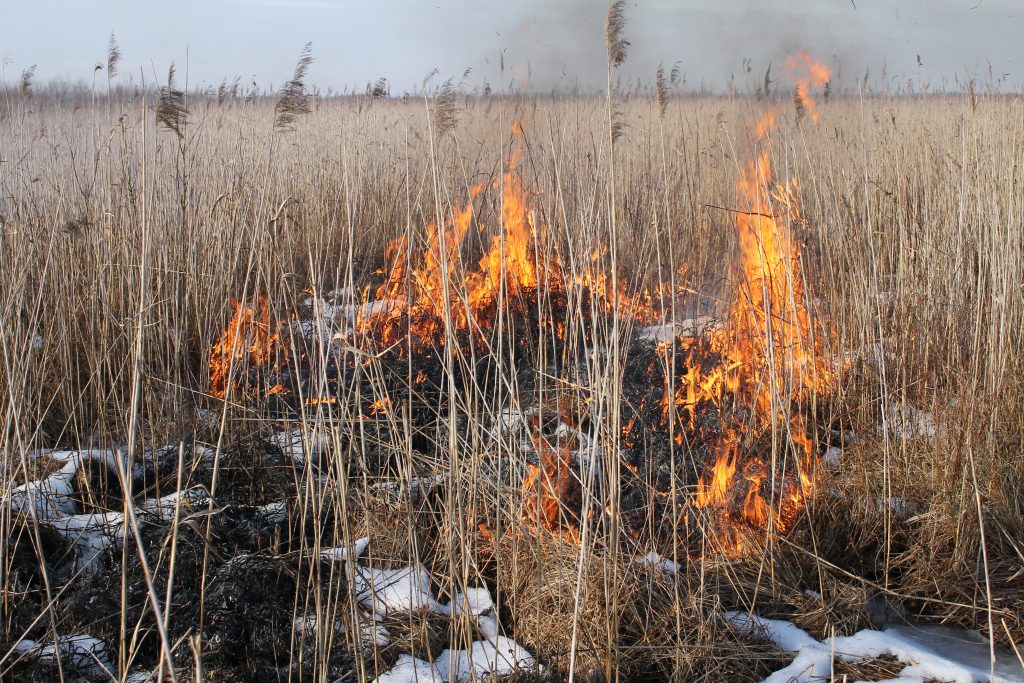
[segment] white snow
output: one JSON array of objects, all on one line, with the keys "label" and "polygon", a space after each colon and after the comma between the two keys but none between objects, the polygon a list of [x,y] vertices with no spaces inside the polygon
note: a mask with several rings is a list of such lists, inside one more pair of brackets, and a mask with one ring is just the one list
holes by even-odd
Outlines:
[{"label": "white snow", "polygon": [[278,501],[263,505],[258,508],[256,513],[257,517],[262,523],[270,525],[279,524],[287,520],[287,503],[284,501]]},{"label": "white snow", "polygon": [[441,676],[438,672],[430,663],[403,653],[391,669],[374,679],[374,683],[447,683],[447,678]]},{"label": "white snow", "polygon": [[970,632],[940,627],[895,626],[882,631],[863,630],[850,637],[836,637],[818,641],[790,622],[768,619],[738,612],[728,612],[727,618],[741,628],[765,636],[783,650],[795,653],[794,660],[786,667],[766,678],[764,683],[809,683],[831,677],[834,660],[854,661],[886,655],[895,657],[906,666],[892,682],[919,683],[929,680],[947,681],[951,683],[980,683],[987,680],[996,683],[1010,683],[1024,681],[1024,668],[1008,658],[991,663],[988,656],[989,649]]},{"label": "white snow", "polygon": [[308,461],[317,464],[321,455],[328,443],[327,436],[314,432],[305,432],[297,428],[291,431],[278,432],[271,437],[271,442],[279,448],[286,457],[294,461],[297,465],[302,466]]},{"label": "white snow", "polygon": [[453,680],[463,682],[486,679],[490,676],[498,676],[510,674],[523,669],[534,669],[537,665],[535,658],[514,640],[501,636],[490,639],[474,642],[469,650],[445,650],[434,660],[434,668],[443,680]]},{"label": "white snow", "polygon": [[[303,617],[295,617],[293,624],[293,629],[297,634],[315,637],[320,631],[322,625],[330,623],[335,634],[345,634],[347,630],[344,619],[326,614],[318,617],[316,613],[308,613]],[[388,631],[378,620],[359,615],[359,642],[365,647],[383,647],[389,644],[391,639]]]},{"label": "white snow", "polygon": [[822,463],[831,469],[837,469],[841,463],[843,455],[843,449],[836,447],[829,447],[822,456],[821,459]]},{"label": "white snow", "polygon": [[380,614],[431,609],[438,604],[431,591],[429,572],[419,564],[397,569],[380,569],[357,566],[354,571],[354,581],[357,600],[363,605]]},{"label": "white snow", "polygon": [[[320,559],[327,561],[344,561],[350,558],[348,548],[343,546],[325,548],[321,549],[319,555]],[[354,541],[351,550],[352,554],[351,559],[357,558],[363,554],[368,546],[370,541],[369,537],[364,537]]]},{"label": "white snow", "polygon": [[[91,573],[97,569],[99,556],[105,549],[111,546],[119,547],[125,537],[125,520],[123,512],[109,512],[71,515],[43,520],[45,525],[55,530],[72,542],[76,550],[77,558],[72,568],[79,568],[85,573]],[[209,500],[208,491],[202,486],[197,486],[190,489],[170,494],[158,499],[150,499],[143,503],[139,510],[140,517],[154,519],[161,522],[170,522],[178,505],[186,510]]]},{"label": "white snow", "polygon": [[658,553],[652,551],[642,557],[636,558],[635,563],[661,569],[663,571],[668,574],[676,574],[679,569],[679,565],[675,562],[666,558],[662,558]]},{"label": "white snow", "polygon": [[58,657],[62,657],[79,673],[94,679],[113,679],[116,669],[111,663],[106,643],[96,638],[82,634],[59,637],[56,644],[44,644],[28,639],[22,640],[15,645],[14,651],[24,657],[37,659],[43,662],[55,664]]},{"label": "white snow", "polygon": [[[360,566],[355,579],[358,600],[365,605],[370,604],[378,614],[390,612],[423,609],[453,617],[463,615],[476,618],[479,629],[484,638],[472,643],[468,649],[445,650],[431,663],[403,654],[391,669],[374,679],[379,683],[414,683],[426,681],[448,681],[467,682],[510,674],[522,669],[538,669],[539,665],[531,653],[514,640],[499,634],[498,620],[490,614],[495,606],[487,588],[473,587],[456,593],[447,605],[438,604],[430,589],[430,576],[422,566],[414,565],[403,569],[391,570],[372,570]],[[368,571],[373,589],[372,593],[365,577]]]},{"label": "white snow", "polygon": [[699,316],[695,318],[686,319],[673,323],[653,325],[640,328],[637,334],[637,339],[659,343],[668,343],[678,337],[695,337],[699,336],[709,329],[714,327],[717,323],[715,319],[709,316]]},{"label": "white snow", "polygon": [[917,511],[917,505],[913,502],[898,496],[893,496],[888,498],[887,502],[883,505],[879,505],[880,508],[887,507],[894,518],[900,521],[905,521],[913,516]]},{"label": "white snow", "polygon": [[453,616],[468,615],[477,617],[486,613],[494,608],[494,604],[489,592],[485,587],[472,587],[463,592],[456,592],[454,596],[448,605],[438,605],[434,611]]},{"label": "white snow", "polygon": [[406,490],[409,498],[413,503],[431,491],[434,487],[447,480],[446,475],[434,475],[436,476],[413,478],[406,480],[388,480],[379,482],[373,485],[374,490],[384,491],[396,496],[401,497]]},{"label": "white snow", "polygon": [[[112,451],[87,450],[83,451],[56,451],[43,454],[52,460],[65,463],[62,467],[45,479],[32,481],[17,487],[8,494],[2,502],[6,504],[9,499],[12,512],[34,513],[35,519],[42,520],[74,514],[78,511],[71,497],[74,492],[74,480],[78,471],[86,461],[93,461],[102,463],[114,473],[117,468],[117,459]],[[143,473],[142,465],[135,464],[132,469],[132,477],[141,477]]]},{"label": "white snow", "polygon": [[888,427],[897,438],[904,438],[908,439],[919,438],[927,442],[931,441],[942,431],[932,413],[919,409],[907,404],[893,403],[889,404],[885,417]]}]

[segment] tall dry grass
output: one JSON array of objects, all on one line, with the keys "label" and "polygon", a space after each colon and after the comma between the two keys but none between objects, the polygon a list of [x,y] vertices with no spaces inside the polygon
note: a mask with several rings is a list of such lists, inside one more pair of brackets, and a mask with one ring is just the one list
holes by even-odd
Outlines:
[{"label": "tall dry grass", "polygon": [[[819,635],[863,625],[871,597],[912,614],[980,628],[1005,643],[1024,636],[1021,533],[1024,529],[1021,398],[1024,258],[1021,194],[1024,102],[972,94],[971,98],[834,98],[822,104],[818,127],[788,111],[772,141],[778,178],[798,177],[803,211],[790,219],[803,248],[808,290],[832,330],[828,351],[850,369],[831,400],[837,423],[856,433],[837,472],[824,476],[794,541],[770,539],[741,560],[674,555],[684,568],[672,577],[657,576],[632,562],[649,547],[588,540],[608,530],[584,523],[582,546],[499,533],[517,522],[526,463],[511,436],[492,434],[499,413],[575,389],[547,379],[538,360],[536,387],[515,386],[515,348],[497,344],[497,383],[487,386],[458,371],[471,363],[447,344],[442,359],[451,402],[436,415],[447,440],[433,453],[417,451],[406,413],[396,409],[374,430],[346,410],[305,410],[295,420],[324,444],[329,487],[298,471],[289,493],[289,513],[315,530],[301,548],[338,545],[369,533],[374,562],[426,562],[443,594],[485,583],[497,594],[506,628],[544,661],[565,671],[690,679],[763,676],[779,656],[730,632],[720,613],[726,607],[790,616]],[[526,146],[520,170],[563,262],[577,268],[612,238],[615,271],[638,286],[671,281],[686,293],[665,307],[670,320],[723,311],[735,272],[734,187],[755,143],[749,131],[764,103],[747,98],[584,98],[470,97],[403,101],[374,97],[321,101],[282,124],[272,101],[187,96],[187,126],[163,126],[154,97],[113,97],[100,103],[11,92],[5,93],[0,131],[0,279],[3,490],[31,476],[33,452],[48,448],[120,447],[133,460],[146,448],[195,441],[213,446],[219,458],[210,487],[214,498],[241,497],[238,455],[253,438],[281,427],[259,401],[208,395],[208,351],[231,316],[231,301],[264,296],[283,319],[306,294],[348,289],[351,304],[382,262],[384,245],[399,234],[421,239],[429,221],[443,223],[480,179],[497,177],[514,144]],[[295,612],[355,616],[345,581],[321,582],[317,568],[295,561]],[[581,373],[604,439],[615,444],[621,361],[612,355]],[[326,680],[331,652],[347,638],[362,678],[384,670],[396,654],[362,646],[351,628],[347,636],[319,633],[306,676]],[[366,459],[381,452],[384,437],[391,477],[444,476],[439,493],[422,502],[381,498]],[[890,428],[893,404],[931,411],[939,428],[931,439],[900,437]],[[194,673],[201,668],[205,644],[163,637],[158,660]],[[12,540],[25,523],[0,511],[0,577],[8,576]],[[441,636],[410,616],[393,624],[420,653]],[[22,635],[5,579],[0,657]],[[155,587],[174,567],[167,553],[144,577],[156,612]],[[376,397],[402,396],[370,362],[365,369]],[[492,195],[477,204],[480,223],[494,226],[501,201]],[[122,623],[118,664],[132,662],[131,623]],[[56,635],[65,628],[51,608],[32,628]],[[470,625],[457,623],[442,637],[463,646],[474,638]],[[912,519],[896,519],[890,499],[911,501]],[[619,492],[610,484],[589,493],[614,506]],[[593,333],[607,342],[620,336],[617,322]],[[606,449],[604,470],[616,469],[616,453]],[[526,131],[521,143],[508,132],[515,121]],[[499,540],[481,538],[484,523]],[[164,631],[184,633],[165,618]]]}]

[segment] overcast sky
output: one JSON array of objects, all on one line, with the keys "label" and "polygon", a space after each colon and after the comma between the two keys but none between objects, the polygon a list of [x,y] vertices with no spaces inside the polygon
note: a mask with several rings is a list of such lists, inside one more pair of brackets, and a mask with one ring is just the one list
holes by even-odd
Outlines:
[{"label": "overcast sky", "polygon": [[[511,84],[541,92],[578,86],[585,89],[603,87],[605,0],[197,0],[158,3],[145,0],[0,0],[0,44],[7,82],[16,81],[22,69],[37,63],[37,82],[55,78],[91,82],[95,64],[105,60],[108,37],[113,30],[123,53],[120,80],[163,78],[172,59],[183,78],[187,68],[190,87],[218,85],[224,77],[275,87],[289,77],[303,44],[312,41],[314,62],[308,79],[325,89],[363,88],[368,81],[386,76],[395,94],[414,89],[433,68],[459,80],[467,68],[474,69],[466,80],[467,88]],[[1024,0],[628,0],[626,37],[633,43],[621,78],[649,82],[659,62],[678,63],[689,90],[703,83],[722,92],[734,75],[738,88],[755,87],[769,62],[779,65],[793,51],[804,48],[838,72],[837,85],[855,83],[869,70],[877,88],[884,64],[890,84],[929,82],[934,89],[972,72],[983,82],[989,75],[1018,90],[1024,75]],[[750,58],[751,73],[744,74],[743,58]],[[499,66],[503,52],[504,80]]]}]

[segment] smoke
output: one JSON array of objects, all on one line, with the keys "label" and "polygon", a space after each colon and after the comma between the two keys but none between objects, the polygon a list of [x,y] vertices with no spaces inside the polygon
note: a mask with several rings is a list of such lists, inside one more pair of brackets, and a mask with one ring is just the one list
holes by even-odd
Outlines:
[{"label": "smoke", "polygon": [[[615,75],[620,87],[652,87],[658,64],[676,64],[687,79],[682,89],[698,90],[703,82],[709,90],[725,93],[732,83],[738,90],[753,92],[763,80],[764,72],[770,62],[780,65],[787,55],[804,49],[832,65],[860,62],[864,31],[858,15],[851,5],[816,8],[812,13],[765,7],[762,0],[741,0],[726,10],[708,0],[686,3],[663,0],[628,2],[626,9],[626,37],[631,43],[629,57]],[[563,92],[577,88],[585,92],[604,90],[606,83],[606,55],[603,30],[608,4],[601,0],[568,0],[555,3],[528,3],[512,21],[511,29],[499,32],[499,40],[504,49],[504,79],[495,53],[483,57],[483,72],[492,84],[541,93],[556,91]],[[851,72],[853,80],[860,74]]]}]

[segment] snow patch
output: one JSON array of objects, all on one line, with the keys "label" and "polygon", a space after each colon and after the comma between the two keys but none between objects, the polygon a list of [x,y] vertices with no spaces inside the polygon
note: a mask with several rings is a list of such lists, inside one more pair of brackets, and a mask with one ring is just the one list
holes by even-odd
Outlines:
[{"label": "snow patch", "polygon": [[47,664],[55,665],[58,658],[66,662],[79,673],[91,679],[110,680],[115,678],[116,669],[111,663],[107,646],[102,640],[83,634],[59,637],[56,643],[43,644],[28,639],[18,642],[14,648],[14,652],[25,658],[33,658]]},{"label": "snow patch", "polygon": [[843,454],[843,449],[836,447],[829,447],[822,456],[821,459],[822,463],[831,469],[838,469],[842,460]]},{"label": "snow patch", "polygon": [[895,437],[908,439],[919,438],[929,442],[935,439],[942,431],[933,414],[927,411],[915,408],[911,405],[901,404],[893,402],[889,404],[885,417],[889,428]]},{"label": "snow patch", "polygon": [[431,591],[429,571],[419,565],[412,565],[398,569],[379,569],[357,566],[354,571],[354,581],[357,599],[360,604],[371,609],[378,614],[424,610],[430,609],[438,604]]},{"label": "snow patch", "polygon": [[430,663],[407,654],[402,654],[391,669],[374,679],[374,683],[447,683],[448,679],[441,676],[438,672]]},{"label": "snow patch", "polygon": [[343,561],[357,558],[364,553],[370,542],[369,536],[354,540],[351,551],[346,546],[331,547],[321,549],[319,556],[321,560],[330,561]]},{"label": "snow patch", "polygon": [[520,670],[528,670],[536,668],[537,664],[533,656],[515,641],[503,636],[498,636],[492,639],[474,642],[469,650],[446,650],[437,657],[434,663],[434,668],[443,680],[453,680],[463,682],[486,679],[490,676],[508,675]]},{"label": "snow patch", "polygon": [[797,654],[789,665],[767,677],[763,683],[807,683],[828,679],[832,674],[833,661],[837,658],[850,662],[884,656],[893,656],[906,666],[893,682],[912,683],[928,680],[939,680],[954,683],[980,683],[987,680],[996,683],[1012,683],[1024,680],[1024,669],[1017,662],[1005,656],[992,662],[989,657],[989,647],[971,632],[941,627],[894,626],[883,631],[863,630],[852,636],[829,638],[820,642],[790,622],[763,618],[741,612],[727,612],[726,617],[741,629],[767,637],[781,649]]},{"label": "snow patch", "polygon": [[642,557],[636,558],[635,563],[660,569],[667,574],[676,574],[679,569],[679,565],[674,561],[664,558],[654,551],[652,551]]}]

